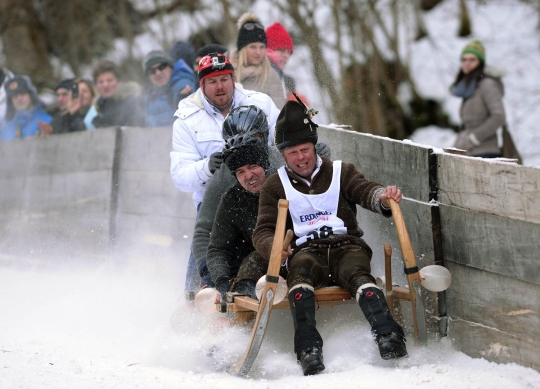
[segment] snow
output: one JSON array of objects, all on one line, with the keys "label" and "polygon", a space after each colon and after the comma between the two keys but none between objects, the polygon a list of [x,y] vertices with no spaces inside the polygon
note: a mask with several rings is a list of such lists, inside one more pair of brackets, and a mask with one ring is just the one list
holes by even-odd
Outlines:
[{"label": "snow", "polygon": [[[398,361],[382,361],[369,332],[369,327],[357,306],[321,307],[317,313],[318,326],[325,342],[325,371],[316,376],[303,377],[292,350],[293,331],[290,313],[284,310],[273,311],[261,352],[249,377],[245,379],[229,376],[225,371],[227,364],[236,361],[243,352],[249,336],[249,327],[230,327],[222,314],[202,316],[181,298],[185,263],[172,263],[144,258],[100,263],[85,263],[73,258],[59,258],[56,264],[40,264],[17,257],[17,262],[0,260],[0,388],[7,388],[225,388],[346,388],[383,387],[390,388],[540,388],[540,372],[514,364],[498,364],[467,356],[452,347],[452,335],[426,346],[415,347],[410,339],[408,345],[409,357]],[[476,37],[483,39],[487,49],[488,64],[507,68],[505,104],[511,130],[527,165],[540,165],[539,136],[540,110],[534,109],[540,102],[540,88],[536,78],[540,64],[537,12],[532,12],[532,7],[516,0],[501,2],[468,2]],[[458,68],[458,54],[468,39],[456,38],[458,1],[447,1],[426,14],[425,21],[430,37],[411,45],[412,71],[422,94],[440,100],[457,123],[460,100],[450,96],[448,88]],[[454,142],[450,130],[428,127],[416,131],[410,142],[448,148]],[[138,55],[187,35],[189,24],[179,23],[183,26],[175,36],[160,37],[157,25],[150,37],[139,37],[133,51]],[[318,109],[323,103],[309,72],[295,72],[298,87]],[[308,50],[298,45],[288,67],[288,71],[310,63]],[[257,1],[257,12],[266,25],[277,19],[276,9]],[[488,345],[483,355],[495,355],[506,352],[501,344]],[[325,119],[324,109],[318,118]]]},{"label": "snow", "polygon": [[[426,39],[416,42],[411,48],[411,70],[421,94],[425,97],[430,97],[442,102],[445,109],[455,123],[460,123],[459,110],[461,99],[451,96],[448,89],[459,69],[459,54],[464,46],[473,38],[481,39],[486,47],[486,64],[506,71],[502,79],[505,86],[504,102],[509,129],[526,165],[540,166],[540,154],[537,146],[540,141],[540,133],[536,125],[540,120],[540,110],[535,109],[540,103],[540,85],[538,81],[538,69],[540,65],[539,13],[530,5],[525,5],[517,0],[508,0],[499,2],[467,2],[473,26],[473,36],[465,38],[457,38],[459,5],[457,1],[446,1],[425,14],[425,23],[430,36]],[[440,140],[446,142],[446,138],[438,139],[444,135],[424,132],[423,141],[435,146],[447,147],[441,144],[433,144]],[[418,142],[421,135],[414,134]]]},{"label": "snow", "polygon": [[[178,281],[181,271],[176,264],[132,259],[121,263],[112,261],[105,264],[70,262],[61,262],[56,265],[31,265],[23,261],[15,266],[2,266],[0,273],[0,380],[2,388],[157,388],[279,388],[381,387],[405,389],[426,387],[447,388],[540,388],[540,372],[514,364],[500,365],[481,359],[473,359],[453,349],[449,338],[420,348],[408,343],[409,357],[398,361],[382,361],[369,332],[369,327],[355,304],[336,307],[321,307],[317,313],[318,326],[325,342],[325,371],[316,376],[304,377],[292,351],[293,330],[289,310],[274,310],[261,351],[249,377],[244,379],[231,376],[224,371],[226,365],[237,360],[243,352],[249,336],[249,327],[230,327],[222,314],[203,316],[177,297],[181,294]],[[499,347],[492,345],[486,352],[505,352]],[[215,357],[207,356],[213,350]]]}]

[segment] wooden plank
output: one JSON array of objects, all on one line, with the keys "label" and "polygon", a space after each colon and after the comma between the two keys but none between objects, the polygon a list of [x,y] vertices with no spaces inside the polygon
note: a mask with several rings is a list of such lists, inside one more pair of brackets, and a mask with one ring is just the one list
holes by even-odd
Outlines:
[{"label": "wooden plank", "polygon": [[[319,142],[325,142],[330,145],[332,152],[332,160],[340,159],[346,162],[353,163],[368,179],[388,185],[398,185],[409,196],[417,200],[429,202],[429,157],[430,147],[398,141],[393,139],[348,130],[331,128],[323,125],[319,125],[318,132]],[[385,163],[380,162],[381,155],[385,155]]]},{"label": "wooden plank", "polygon": [[[452,284],[446,292],[449,317],[453,320],[461,320],[489,328],[493,328],[517,338],[524,339],[535,339],[540,342],[540,286],[530,283],[517,280],[497,274],[454,263],[447,262],[447,266],[452,274]],[[464,337],[461,333],[451,330],[452,337]],[[540,352],[540,346],[536,352]]]},{"label": "wooden plank", "polygon": [[476,323],[467,322],[459,320],[451,320],[448,333],[453,342],[455,348],[474,358],[483,358],[489,361],[500,363],[516,363],[523,366],[532,368],[540,372],[540,359],[538,356],[540,349],[540,343],[537,338],[521,338],[494,328],[485,327]]},{"label": "wooden plank", "polygon": [[[352,301],[355,301],[347,291],[338,287],[330,287],[318,289],[315,292],[316,301],[318,305],[338,305],[342,303],[348,303]],[[227,303],[227,312],[239,312],[251,310],[252,311],[258,311],[259,305],[259,301],[243,296],[234,298],[234,303]],[[289,308],[288,300],[285,299],[277,304],[273,305],[273,309]]]},{"label": "wooden plank", "polygon": [[525,281],[540,285],[540,269],[538,262],[540,247],[538,237],[540,237],[540,224],[533,223],[500,216],[443,205],[440,205],[443,249],[445,261],[457,263],[488,271],[518,280]]},{"label": "wooden plank", "polygon": [[478,211],[500,215],[531,222],[540,223],[540,198],[538,194],[540,189],[540,168],[521,166],[502,162],[490,161],[479,158],[466,157],[444,154],[438,154],[438,179],[439,195],[438,202]]}]

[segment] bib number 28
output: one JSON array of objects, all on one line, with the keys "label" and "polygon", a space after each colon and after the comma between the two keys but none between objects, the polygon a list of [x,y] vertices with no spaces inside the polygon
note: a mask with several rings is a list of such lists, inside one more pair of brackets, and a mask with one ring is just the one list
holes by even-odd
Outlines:
[{"label": "bib number 28", "polygon": [[309,241],[328,237],[328,236],[333,234],[333,230],[332,227],[324,226],[322,226],[322,227],[316,230],[311,231],[306,234],[306,240]]}]

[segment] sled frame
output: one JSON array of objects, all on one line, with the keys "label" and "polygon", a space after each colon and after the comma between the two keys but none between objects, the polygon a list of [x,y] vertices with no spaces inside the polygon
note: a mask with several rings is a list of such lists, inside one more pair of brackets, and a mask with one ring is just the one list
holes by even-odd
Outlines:
[{"label": "sled frame", "polygon": [[[289,308],[289,301],[285,299],[277,304],[273,305],[273,301],[275,296],[281,263],[281,251],[289,246],[290,239],[285,239],[285,227],[289,201],[281,199],[278,204],[278,214],[270,261],[266,277],[266,283],[259,301],[246,296],[227,293],[226,300],[215,306],[220,311],[234,314],[257,313],[252,327],[250,339],[243,355],[239,361],[228,367],[228,372],[233,375],[245,377],[253,365],[260,349],[269,320],[272,309],[278,309]],[[386,289],[385,293],[391,313],[393,313],[393,299],[401,299],[410,301],[412,305],[415,346],[419,342],[419,338],[425,338],[425,312],[420,289],[420,280],[412,247],[399,205],[390,199],[391,210],[393,214],[405,266],[411,274],[407,274],[409,289],[392,286],[391,275],[391,248],[389,244],[384,244],[385,260]],[[349,304],[357,301],[344,289],[337,286],[315,289],[315,298],[319,306]]]}]

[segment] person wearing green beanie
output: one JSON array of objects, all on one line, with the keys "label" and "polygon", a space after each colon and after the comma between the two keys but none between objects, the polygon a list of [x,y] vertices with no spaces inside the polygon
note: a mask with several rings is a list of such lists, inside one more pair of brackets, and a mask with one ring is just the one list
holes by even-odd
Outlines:
[{"label": "person wearing green beanie", "polygon": [[484,45],[480,40],[476,39],[468,43],[461,52],[460,59],[461,63],[460,70],[451,88],[451,93],[455,96],[463,99],[460,111],[460,116],[462,124],[454,147],[465,151],[468,156],[488,158],[497,158],[502,156],[498,143],[497,130],[505,124],[505,113],[502,101],[504,90],[499,74],[485,65],[486,53]]},{"label": "person wearing green beanie", "polygon": [[485,48],[481,40],[475,39],[468,43],[464,48],[461,53],[461,58],[463,58],[464,54],[470,53],[476,55],[481,62],[485,64],[486,60],[485,59]]}]

